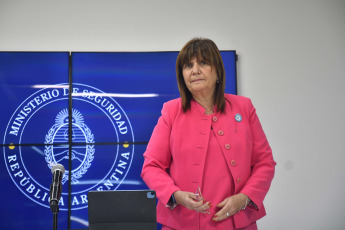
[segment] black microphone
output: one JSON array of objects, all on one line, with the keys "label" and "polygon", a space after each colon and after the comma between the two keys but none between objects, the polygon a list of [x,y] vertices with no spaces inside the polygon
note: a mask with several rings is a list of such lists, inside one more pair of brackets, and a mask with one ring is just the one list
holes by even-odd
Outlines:
[{"label": "black microphone", "polygon": [[51,171],[53,175],[52,180],[53,180],[51,185],[50,188],[50,207],[53,213],[58,213],[59,211],[59,209],[58,204],[61,197],[62,189],[62,184],[61,184],[63,173],[64,175],[65,170],[64,166],[60,164],[57,164],[52,167]]}]

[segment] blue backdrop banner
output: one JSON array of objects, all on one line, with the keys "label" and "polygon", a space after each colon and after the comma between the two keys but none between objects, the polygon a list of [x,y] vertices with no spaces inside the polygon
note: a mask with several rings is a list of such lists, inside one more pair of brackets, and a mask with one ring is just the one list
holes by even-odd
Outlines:
[{"label": "blue backdrop banner", "polygon": [[[0,129],[1,145],[4,158],[0,163],[0,184],[5,188],[0,191],[1,197],[5,198],[2,203],[0,229],[27,229],[46,230],[48,226],[52,226],[52,214],[49,208],[49,187],[52,181],[51,166],[57,163],[62,164],[66,170],[62,180],[62,194],[59,206],[59,229],[88,229],[87,193],[92,190],[135,190],[148,189],[140,177],[144,151],[159,117],[163,102],[179,97],[175,71],[175,64],[178,52],[76,52],[71,54],[67,52],[0,52],[0,85],[2,96],[0,102],[2,110],[0,117]],[[221,51],[226,72],[226,92],[236,94],[236,51]]]}]

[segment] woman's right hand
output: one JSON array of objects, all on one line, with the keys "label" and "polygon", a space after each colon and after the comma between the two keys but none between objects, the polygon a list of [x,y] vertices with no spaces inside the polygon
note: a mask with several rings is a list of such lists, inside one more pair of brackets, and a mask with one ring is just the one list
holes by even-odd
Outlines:
[{"label": "woman's right hand", "polygon": [[212,206],[210,202],[208,202],[203,198],[199,198],[199,202],[198,199],[198,198],[194,193],[183,191],[178,191],[174,192],[174,197],[176,201],[177,204],[182,205],[188,209],[198,211],[196,212],[209,213],[209,208]]}]

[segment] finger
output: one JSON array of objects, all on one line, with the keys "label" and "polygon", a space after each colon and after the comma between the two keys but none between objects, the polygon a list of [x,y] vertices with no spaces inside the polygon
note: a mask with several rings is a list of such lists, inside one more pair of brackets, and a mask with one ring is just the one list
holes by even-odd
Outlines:
[{"label": "finger", "polygon": [[197,196],[193,193],[188,192],[188,196],[187,196],[189,201],[192,202],[200,202],[197,200]]},{"label": "finger", "polygon": [[202,206],[197,207],[196,211],[203,212],[209,210],[212,206],[213,205],[209,202],[207,202],[201,205]]},{"label": "finger", "polygon": [[210,215],[210,210],[208,208],[207,210],[201,211],[199,212],[201,213]]},{"label": "finger", "polygon": [[213,216],[212,221],[219,221],[223,220],[231,216],[229,213],[229,216],[225,213],[226,214],[218,213],[220,212],[217,213]]},{"label": "finger", "polygon": [[191,201],[190,202],[190,206],[192,210],[199,211],[198,209],[203,205],[203,201],[197,201],[193,200]]},{"label": "finger", "polygon": [[223,200],[221,203],[220,203],[216,205],[216,207],[221,208],[225,206],[226,204],[228,199]]},{"label": "finger", "polygon": [[193,193],[189,193],[189,197],[195,201],[200,201],[200,199],[197,195]]},{"label": "finger", "polygon": [[214,217],[215,216],[217,221],[222,220],[229,217],[233,215],[233,214],[230,210],[229,208],[225,207],[224,207],[216,213],[215,213]]}]

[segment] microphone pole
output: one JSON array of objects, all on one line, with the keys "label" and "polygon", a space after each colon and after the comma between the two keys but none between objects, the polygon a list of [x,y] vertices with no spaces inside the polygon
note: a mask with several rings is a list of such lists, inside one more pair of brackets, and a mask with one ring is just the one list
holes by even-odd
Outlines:
[{"label": "microphone pole", "polygon": [[57,216],[59,211],[59,207],[58,204],[61,197],[62,189],[62,184],[61,184],[63,173],[64,175],[65,170],[64,166],[60,164],[57,164],[52,167],[51,171],[53,175],[52,179],[52,183],[50,187],[50,207],[52,211],[53,215],[53,230],[57,230]]}]

